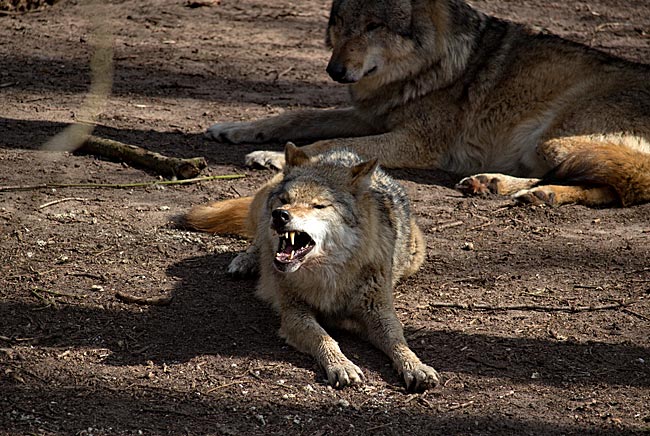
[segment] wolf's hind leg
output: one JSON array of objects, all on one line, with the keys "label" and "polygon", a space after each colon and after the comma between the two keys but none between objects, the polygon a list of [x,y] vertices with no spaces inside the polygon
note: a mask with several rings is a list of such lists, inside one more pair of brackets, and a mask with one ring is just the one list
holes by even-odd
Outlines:
[{"label": "wolf's hind leg", "polygon": [[610,205],[617,202],[619,198],[617,194],[613,188],[606,186],[593,187],[550,185],[544,185],[522,190],[512,196],[517,202],[538,205],[542,204],[551,205],[558,205],[574,203],[594,207]]},{"label": "wolf's hind leg", "polygon": [[284,301],[281,306],[281,323],[280,334],[288,344],[301,351],[314,357],[326,373],[329,384],[336,388],[343,388],[349,385],[362,384],[364,377],[362,371],[342,353],[337,343],[323,328],[309,309],[297,302],[288,303]]},{"label": "wolf's hind leg", "polygon": [[522,178],[496,173],[486,173],[474,175],[463,179],[454,187],[465,195],[499,194],[497,195],[510,195],[522,190],[530,188],[540,181],[540,179],[534,178]]}]

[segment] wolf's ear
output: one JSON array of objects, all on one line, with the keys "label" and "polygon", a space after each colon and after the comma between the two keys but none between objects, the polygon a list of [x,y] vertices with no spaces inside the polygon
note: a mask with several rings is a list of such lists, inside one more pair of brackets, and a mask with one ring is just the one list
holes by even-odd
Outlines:
[{"label": "wolf's ear", "polygon": [[378,159],[374,157],[374,159],[360,163],[351,168],[350,172],[351,176],[351,186],[356,187],[369,185],[371,177],[378,165]]},{"label": "wolf's ear", "polygon": [[310,160],[306,153],[299,148],[295,146],[292,142],[287,142],[285,146],[285,165],[288,167],[296,166],[300,166],[304,164]]}]

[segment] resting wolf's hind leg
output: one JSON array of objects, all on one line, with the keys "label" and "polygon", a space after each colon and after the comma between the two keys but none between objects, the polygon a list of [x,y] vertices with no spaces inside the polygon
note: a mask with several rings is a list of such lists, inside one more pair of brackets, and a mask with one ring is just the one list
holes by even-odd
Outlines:
[{"label": "resting wolf's hind leg", "polygon": [[593,187],[550,185],[544,185],[522,190],[513,195],[513,199],[520,203],[539,205],[543,204],[555,206],[565,204],[580,204],[593,207],[605,206],[617,203],[619,199],[618,195],[613,188],[607,186]]},{"label": "resting wolf's hind leg", "polygon": [[496,173],[485,173],[474,175],[463,179],[454,187],[465,195],[484,195],[489,194],[510,195],[522,190],[531,188],[541,180],[534,178],[522,178]]}]

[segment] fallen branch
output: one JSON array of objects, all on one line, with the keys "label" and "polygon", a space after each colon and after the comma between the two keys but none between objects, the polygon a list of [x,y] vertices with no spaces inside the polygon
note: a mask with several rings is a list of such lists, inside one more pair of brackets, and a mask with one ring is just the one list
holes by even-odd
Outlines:
[{"label": "fallen branch", "polygon": [[136,304],[141,305],[148,305],[165,306],[170,304],[173,298],[172,296],[145,297],[139,297],[130,295],[119,291],[114,295],[120,300],[126,303]]},{"label": "fallen branch", "polygon": [[188,179],[196,177],[203,169],[207,167],[207,163],[204,157],[188,158],[182,158],[170,157],[133,145],[94,136],[90,136],[79,149],[79,151],[112,159],[121,161],[133,166],[143,167],[151,170],[161,175],[171,177],[176,177],[180,179]]},{"label": "fallen branch", "polygon": [[85,188],[89,189],[98,188],[121,188],[148,187],[156,185],[180,185],[196,183],[204,181],[238,179],[246,176],[243,174],[230,174],[223,175],[199,177],[190,179],[162,181],[158,180],[147,182],[141,182],[118,184],[86,183],[73,183],[69,184],[55,183],[49,183],[34,185],[8,186],[0,186],[0,192],[22,191],[59,188]]},{"label": "fallen branch", "polygon": [[526,304],[504,305],[491,305],[479,303],[463,303],[433,302],[428,304],[429,308],[449,308],[473,311],[510,311],[515,310],[549,312],[589,312],[596,311],[611,310],[629,306],[638,301],[634,300],[626,303],[620,302],[602,305],[578,306],[558,306],[538,305]]}]

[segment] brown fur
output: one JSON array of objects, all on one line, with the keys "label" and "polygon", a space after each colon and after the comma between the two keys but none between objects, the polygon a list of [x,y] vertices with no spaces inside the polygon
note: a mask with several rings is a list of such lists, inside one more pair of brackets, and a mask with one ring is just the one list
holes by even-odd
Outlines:
[{"label": "brown fur", "polygon": [[[280,334],[293,347],[314,357],[324,369],[330,384],[339,388],[363,382],[363,372],[343,354],[335,340],[327,334],[326,327],[344,328],[362,336],[386,353],[410,390],[420,391],[437,385],[441,379],[435,370],[420,361],[407,344],[393,304],[393,287],[399,279],[415,273],[424,261],[425,245],[422,234],[410,214],[408,200],[403,188],[377,167],[376,159],[364,162],[352,153],[340,150],[311,158],[291,144],[286,147],[286,169],[258,191],[253,199],[231,200],[192,210],[187,220],[204,229],[227,229],[228,233],[245,234],[254,227],[254,238],[250,247],[235,258],[229,266],[230,273],[246,275],[259,271],[258,296],[273,306],[281,316]],[[294,245],[294,240],[311,241],[312,245],[301,243]]]},{"label": "brown fur", "polygon": [[[333,52],[327,70],[335,80],[350,85],[352,108],[288,112],[273,118],[249,122],[216,124],[208,130],[208,136],[223,142],[248,143],[295,140],[318,141],[303,148],[311,155],[342,146],[366,157],[377,157],[383,167],[439,168],[466,177],[456,187],[467,195],[488,192],[512,196],[521,201],[553,199],[556,204],[574,202],[592,205],[631,204],[648,201],[650,153],[650,66],[629,62],[552,35],[541,33],[478,12],[461,0],[334,0],[326,35]],[[280,153],[260,151],[247,155],[247,163],[281,168],[284,162]],[[542,176],[555,168],[552,186]],[[558,187],[571,184],[571,190]]]},{"label": "brown fur", "polygon": [[191,228],[197,230],[211,233],[237,235],[251,238],[254,234],[254,228],[249,221],[249,209],[254,197],[239,198],[221,201],[205,205],[195,206],[185,215],[185,223]]}]

